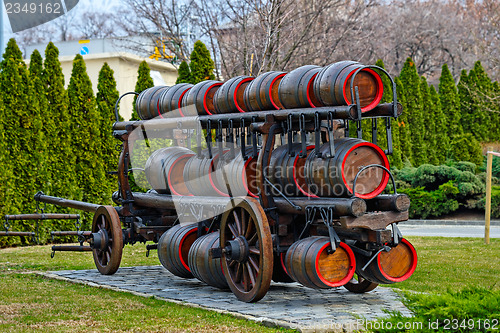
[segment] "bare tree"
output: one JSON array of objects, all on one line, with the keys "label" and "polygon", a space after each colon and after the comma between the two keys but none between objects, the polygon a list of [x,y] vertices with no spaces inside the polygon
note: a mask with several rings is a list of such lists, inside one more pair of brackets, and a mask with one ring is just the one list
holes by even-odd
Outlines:
[{"label": "bare tree", "polygon": [[305,64],[312,64],[324,65],[336,58],[339,44],[348,36],[352,37],[351,31],[359,27],[359,21],[367,9],[372,5],[372,1],[310,0],[247,0],[241,1],[229,0],[198,1],[197,8],[200,12],[200,25],[212,44],[212,48],[219,51],[221,68],[224,76],[231,76],[245,73],[257,75],[261,72],[271,70],[286,70]]},{"label": "bare tree", "polygon": [[[148,36],[151,42],[150,46],[157,46],[162,55],[174,55],[180,61],[188,59],[189,55],[189,46],[187,42],[192,24],[193,6],[195,0],[189,0],[181,4],[173,0],[125,0],[130,9],[129,14],[125,28],[130,35],[138,34]],[[137,45],[139,49],[145,46]]]}]

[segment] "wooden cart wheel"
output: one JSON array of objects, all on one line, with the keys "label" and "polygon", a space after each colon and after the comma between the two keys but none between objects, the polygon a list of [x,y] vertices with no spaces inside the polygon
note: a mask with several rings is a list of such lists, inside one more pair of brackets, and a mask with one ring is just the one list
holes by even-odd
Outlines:
[{"label": "wooden cart wheel", "polygon": [[355,274],[351,280],[346,284],[344,286],[346,289],[352,292],[357,293],[363,293],[371,291],[375,289],[378,285],[378,284],[365,279],[361,276],[357,274]]},{"label": "wooden cart wheel", "polygon": [[273,250],[271,234],[267,218],[260,204],[254,198],[233,198],[222,217],[220,228],[220,243],[223,250],[223,257],[222,264],[225,277],[231,290],[239,300],[246,302],[255,302],[261,299],[267,292],[270,286],[273,269]]},{"label": "wooden cart wheel", "polygon": [[93,241],[93,255],[95,264],[99,272],[104,275],[111,275],[115,273],[119,267],[122,257],[123,241],[123,237],[120,219],[118,214],[112,206],[100,206],[95,213],[92,225]]}]

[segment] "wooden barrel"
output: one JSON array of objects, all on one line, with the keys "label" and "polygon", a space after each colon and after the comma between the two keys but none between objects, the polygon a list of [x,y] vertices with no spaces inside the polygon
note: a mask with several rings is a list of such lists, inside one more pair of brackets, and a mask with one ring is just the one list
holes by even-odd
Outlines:
[{"label": "wooden barrel", "polygon": [[[225,161],[223,166],[217,169],[215,174],[218,184],[224,184],[225,189],[224,192],[234,197],[239,196],[250,196],[256,198],[258,197],[259,190],[257,184],[257,157],[255,158],[249,156],[247,160],[244,160],[241,151],[230,161]],[[251,147],[247,147],[247,153],[251,152]]]},{"label": "wooden barrel", "polygon": [[249,84],[255,78],[247,76],[237,76],[223,83],[217,91],[214,97],[214,103],[217,115],[218,114],[240,112],[245,112],[249,111],[246,106],[243,100],[243,95],[246,88]]},{"label": "wooden barrel", "polygon": [[[354,104],[356,102],[351,100],[351,78],[355,71],[364,66],[359,63],[352,61],[341,61],[325,67],[318,73],[314,81],[314,92],[322,104],[329,106]],[[354,87],[358,86],[361,109],[362,112],[370,111],[380,103],[383,93],[383,84],[381,78],[376,72],[369,68],[364,68],[354,77]]]},{"label": "wooden barrel", "polygon": [[182,108],[183,112],[187,110],[194,107],[194,109],[198,115],[211,115],[215,113],[214,96],[217,91],[223,82],[211,80],[206,80],[208,81],[203,81],[193,86],[185,95],[182,100]]},{"label": "wooden barrel", "polygon": [[342,286],[351,280],[355,272],[356,263],[354,255],[350,247],[344,243],[341,242],[335,252],[329,253],[331,249],[331,245],[329,237],[316,236],[303,239],[292,244],[286,253],[285,262],[286,269],[289,275],[296,281],[307,287],[323,289]]},{"label": "wooden barrel", "polygon": [[249,83],[244,92],[244,97],[243,95],[244,102],[248,110],[253,111],[275,110],[283,108],[279,99],[278,92],[280,82],[286,73],[284,72],[271,71],[262,74]]},{"label": "wooden barrel", "polygon": [[160,115],[158,110],[158,106],[159,96],[165,91],[170,88],[166,86],[156,86],[147,89],[140,93],[136,100],[136,109],[140,119],[145,120],[152,119]]},{"label": "wooden barrel", "polygon": [[193,276],[188,265],[188,257],[189,251],[197,236],[197,224],[184,225],[186,226],[177,225],[171,228],[160,237],[158,244],[158,257],[162,265],[174,275],[185,278],[192,278]]},{"label": "wooden barrel", "polygon": [[210,249],[219,247],[219,232],[214,232],[198,238],[192,245],[188,257],[188,263],[190,270],[194,277],[211,286],[221,289],[227,289],[228,285],[223,272],[221,258],[211,258],[209,254]]},{"label": "wooden barrel", "polygon": [[357,253],[356,256],[357,268],[357,273],[369,281],[380,284],[390,284],[403,281],[409,278],[414,272],[416,268],[418,259],[416,251],[412,244],[405,239],[403,239],[398,245],[387,252],[383,251],[378,254],[376,259],[371,262],[363,272],[361,270],[371,258]]},{"label": "wooden barrel", "polygon": [[164,90],[159,98],[158,110],[159,109],[161,117],[175,117],[179,116],[183,117],[186,116],[182,111],[181,106],[182,100],[184,96],[194,85],[186,83],[181,83],[170,87],[168,90]]},{"label": "wooden barrel", "polygon": [[284,108],[288,109],[295,108],[311,108],[318,107],[323,105],[315,95],[313,85],[314,80],[318,73],[322,68],[318,66],[311,65],[307,65],[298,68],[286,74],[280,82],[278,91],[279,99]]},{"label": "wooden barrel", "polygon": [[218,149],[214,147],[212,150],[212,158],[209,158],[208,149],[203,150],[200,159],[195,155],[190,158],[186,163],[184,168],[183,175],[184,180],[189,192],[196,196],[228,196],[226,192],[222,191],[223,187],[223,184],[219,184],[214,174],[219,162],[219,154]]},{"label": "wooden barrel", "polygon": [[[329,143],[323,144],[320,148],[323,157],[317,157],[313,154],[309,155],[304,168],[306,182],[310,192],[321,197],[346,197],[352,195],[352,188],[354,179],[359,170],[363,167],[373,164],[377,164],[385,167],[389,170],[389,163],[385,154],[377,145],[360,139],[350,138],[343,138],[334,141],[335,152],[335,156],[331,158],[326,157],[330,151]],[[389,180],[389,174],[382,169],[373,167],[366,170],[359,175],[356,186],[356,196],[362,199],[370,199],[375,197],[381,193],[385,188]]]},{"label": "wooden barrel", "polygon": [[292,145],[292,157],[289,153],[288,145],[283,145],[275,149],[272,154],[269,167],[268,177],[271,183],[280,191],[287,196],[300,196],[317,197],[309,190],[305,175],[305,165],[307,158],[314,150],[314,145],[306,146],[307,154],[304,158],[299,156],[302,151],[302,146],[299,142]]},{"label": "wooden barrel", "polygon": [[145,174],[148,181],[152,188],[161,194],[170,193],[176,195],[191,195],[184,181],[183,174],[186,162],[196,154],[187,148],[179,147],[167,147],[156,150],[147,160],[145,166]]}]

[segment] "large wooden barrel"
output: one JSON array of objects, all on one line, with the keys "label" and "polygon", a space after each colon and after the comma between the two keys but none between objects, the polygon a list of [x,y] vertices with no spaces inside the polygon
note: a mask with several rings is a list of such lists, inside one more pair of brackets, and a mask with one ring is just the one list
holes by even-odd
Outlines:
[{"label": "large wooden barrel", "polygon": [[243,95],[246,88],[249,84],[254,78],[247,76],[239,76],[232,78],[224,83],[217,91],[214,97],[214,103],[217,115],[218,114],[240,112],[245,112],[249,111],[245,104],[243,100]]},{"label": "large wooden barrel", "polygon": [[186,83],[181,83],[170,87],[168,90],[163,91],[159,98],[158,108],[160,112],[160,117],[171,117],[186,116],[182,111],[182,100],[184,96],[194,85]]},{"label": "large wooden barrel", "polygon": [[188,257],[189,251],[197,236],[197,224],[184,225],[186,226],[177,225],[171,228],[160,237],[158,244],[158,256],[162,265],[174,275],[185,278],[192,278],[193,276],[188,265]]},{"label": "large wooden barrel", "polygon": [[191,195],[184,181],[183,175],[185,164],[196,154],[187,148],[179,147],[167,147],[156,150],[147,160],[145,166],[145,174],[148,181],[152,188],[161,194],[168,193],[176,195]]},{"label": "large wooden barrel", "polygon": [[185,95],[182,100],[182,108],[183,112],[189,112],[189,108],[194,108],[198,115],[211,115],[215,113],[214,98],[215,94],[222,84],[222,82],[213,80],[206,80],[208,81],[203,81],[193,86]]},{"label": "large wooden barrel", "polygon": [[[341,61],[325,67],[318,73],[314,81],[314,91],[321,103],[328,106],[343,105],[347,105],[355,103],[351,97],[351,81],[352,75],[360,68],[364,66],[354,61]],[[364,68],[354,77],[354,87],[358,86],[361,109],[362,112],[370,111],[380,103],[383,93],[383,84],[379,75],[373,70],[369,68]]]},{"label": "large wooden barrel", "polygon": [[369,281],[380,284],[390,284],[403,281],[409,278],[414,272],[416,268],[418,259],[416,251],[412,244],[405,239],[403,239],[398,245],[387,252],[383,251],[378,254],[376,259],[371,262],[364,271],[360,271],[369,261],[371,257],[363,255],[356,253],[357,273]]},{"label": "large wooden barrel", "polygon": [[[308,188],[311,193],[321,197],[344,197],[352,195],[352,188],[354,179],[359,170],[363,167],[373,164],[381,165],[389,170],[389,163],[385,154],[377,145],[360,139],[350,138],[343,138],[334,141],[335,152],[335,156],[332,158],[325,157],[330,151],[329,143],[326,143],[320,147],[320,151],[324,157],[316,157],[314,154],[310,154],[305,164],[305,177]],[[380,168],[373,167],[366,170],[359,175],[356,186],[356,196],[363,199],[370,199],[375,197],[381,193],[385,188],[389,180],[389,174]]]},{"label": "large wooden barrel", "polygon": [[220,155],[218,149],[214,147],[212,150],[212,158],[209,157],[208,149],[203,150],[200,158],[196,155],[191,157],[187,162],[184,169],[183,177],[189,192],[196,196],[227,196],[227,192],[222,190],[224,189],[223,183],[219,184],[215,174],[216,170],[219,166],[219,159]]},{"label": "large wooden barrel", "polygon": [[244,92],[244,102],[249,111],[254,111],[276,110],[283,108],[279,99],[278,92],[280,82],[286,73],[284,72],[270,71],[272,72],[267,72],[260,75],[252,81],[250,83],[246,88]]},{"label": "large wooden barrel", "polygon": [[334,253],[329,253],[331,246],[329,237],[315,236],[303,239],[292,244],[286,254],[285,261],[286,270],[293,279],[307,287],[323,289],[342,286],[351,280],[355,272],[356,263],[354,255],[349,246],[341,242]]},{"label": "large wooden barrel", "polygon": [[228,285],[223,272],[221,258],[211,258],[209,254],[210,249],[219,247],[219,232],[215,232],[203,236],[199,238],[192,244],[188,257],[188,264],[193,275],[193,276],[211,286],[221,289],[227,289]]},{"label": "large wooden barrel", "polygon": [[[224,165],[216,170],[216,176],[218,184],[224,184],[225,189],[224,192],[234,197],[239,196],[250,196],[256,198],[258,197],[259,190],[257,184],[257,157],[249,156],[247,160],[244,160],[241,151],[231,160],[227,161],[226,160]],[[247,154],[253,148],[249,147],[247,149]]]},{"label": "large wooden barrel", "polygon": [[140,93],[136,100],[136,109],[140,119],[145,120],[152,119],[160,115],[158,107],[158,103],[160,95],[165,91],[166,91],[170,88],[166,86],[156,86],[147,89]]},{"label": "large wooden barrel", "polygon": [[292,156],[289,153],[288,145],[283,145],[275,149],[272,154],[269,167],[268,177],[271,183],[281,192],[287,196],[300,196],[317,197],[309,190],[305,175],[305,165],[307,158],[314,150],[314,146],[310,145],[306,147],[307,151],[307,155],[304,157],[300,157],[300,153],[302,152],[302,145],[299,143],[294,143],[291,148]]},{"label": "large wooden barrel", "polygon": [[290,72],[284,76],[280,83],[278,91],[279,99],[284,108],[288,109],[295,108],[306,108],[324,106],[315,95],[313,85],[314,80],[318,73],[322,68],[318,66],[311,65],[307,65],[298,68]]}]

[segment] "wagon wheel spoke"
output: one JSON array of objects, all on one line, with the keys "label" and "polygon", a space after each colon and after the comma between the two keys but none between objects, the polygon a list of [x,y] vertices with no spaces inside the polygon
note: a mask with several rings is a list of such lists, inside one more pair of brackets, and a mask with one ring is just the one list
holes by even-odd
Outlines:
[{"label": "wagon wheel spoke", "polygon": [[228,224],[228,228],[229,228],[233,236],[233,238],[237,238],[239,235],[237,231],[232,224]]},{"label": "wagon wheel spoke", "polygon": [[[242,223],[243,219],[240,221],[239,217],[238,219],[238,215],[236,211],[237,210],[233,210],[233,214],[236,227],[238,235],[238,236],[242,234]],[[237,237],[236,235],[235,237]]]}]

